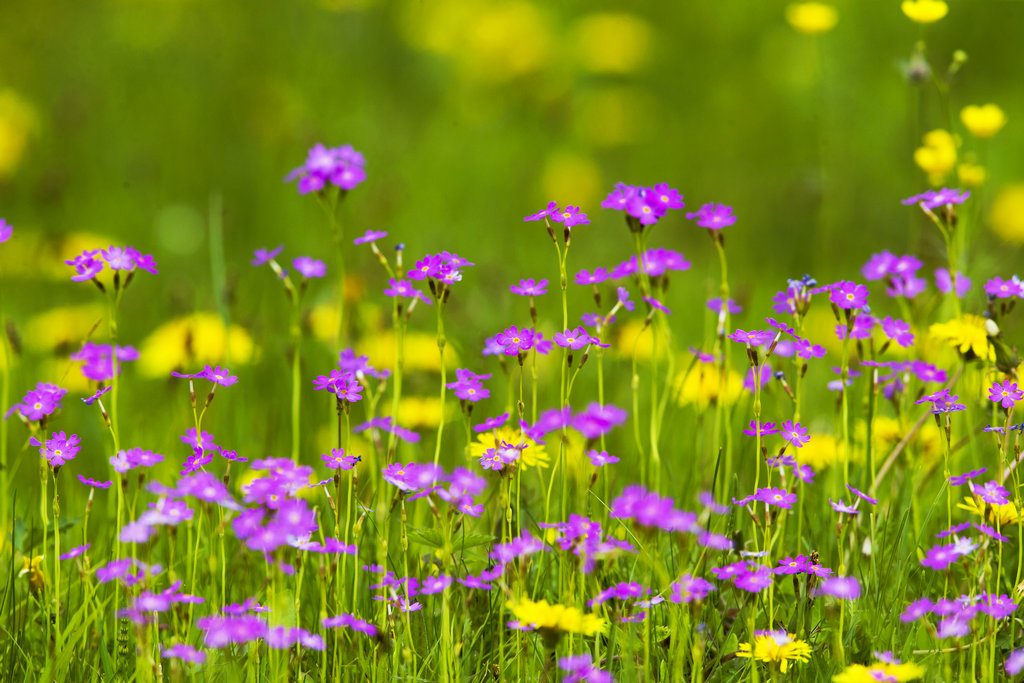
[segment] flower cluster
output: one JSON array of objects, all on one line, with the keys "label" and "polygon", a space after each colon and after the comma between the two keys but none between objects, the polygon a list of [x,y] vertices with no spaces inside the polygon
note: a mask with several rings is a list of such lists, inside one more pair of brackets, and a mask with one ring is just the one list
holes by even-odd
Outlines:
[{"label": "flower cluster", "polygon": [[343,191],[352,190],[366,179],[364,156],[349,145],[329,149],[322,144],[318,144],[309,150],[305,163],[294,170],[285,178],[285,182],[291,182],[298,178],[298,189],[301,195],[321,191],[329,183]]},{"label": "flower cluster", "polygon": [[[84,281],[93,280],[106,266],[115,271],[115,277],[118,271],[125,271],[130,278],[138,268],[153,274],[157,274],[156,262],[153,256],[143,254],[132,246],[122,247],[112,246],[107,249],[85,250],[80,254],[72,259],[64,261],[68,265],[74,267],[76,273],[70,278],[74,281]],[[127,286],[126,279],[123,286]]]},{"label": "flower cluster", "polygon": [[613,191],[601,203],[602,208],[626,211],[627,221],[631,219],[636,222],[635,230],[642,226],[654,224],[671,209],[680,209],[684,207],[683,197],[666,183],[657,184],[652,187],[635,186],[618,183]]}]

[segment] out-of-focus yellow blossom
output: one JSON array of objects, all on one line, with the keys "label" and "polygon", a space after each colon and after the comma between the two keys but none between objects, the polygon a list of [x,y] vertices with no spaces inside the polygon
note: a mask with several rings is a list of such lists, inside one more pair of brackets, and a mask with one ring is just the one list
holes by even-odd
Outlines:
[{"label": "out-of-focus yellow blossom", "polygon": [[996,105],[991,103],[982,106],[972,105],[964,107],[961,111],[961,121],[973,136],[980,138],[990,138],[996,135],[1006,124],[1007,118],[1003,110]]},{"label": "out-of-focus yellow blossom", "polygon": [[753,650],[750,643],[740,643],[736,656],[746,658],[752,657],[756,660],[771,663],[778,663],[781,674],[787,672],[791,661],[805,663],[809,661],[813,649],[804,641],[795,639],[789,634],[784,631],[776,631],[761,635],[755,636]]},{"label": "out-of-focus yellow blossom", "polygon": [[24,156],[25,151],[30,139],[38,131],[38,116],[32,106],[11,89],[0,90],[0,179],[11,178]]},{"label": "out-of-focus yellow blossom", "polygon": [[97,303],[77,306],[66,306],[54,308],[32,317],[26,324],[23,337],[26,347],[34,350],[47,351],[62,347],[74,347],[74,351],[84,341],[91,330],[96,329],[91,338],[96,343],[107,343],[106,316],[105,308]]},{"label": "out-of-focus yellow blossom", "polygon": [[[794,451],[794,456],[799,464],[806,464],[816,470],[842,462],[842,455],[844,451],[843,442],[830,434],[820,434],[814,433],[809,442],[803,447]],[[864,452],[859,449],[852,449],[851,462],[863,462]]]},{"label": "out-of-focus yellow blossom", "polygon": [[957,166],[957,174],[961,185],[970,188],[974,188],[982,186],[987,178],[987,171],[983,166],[965,161]]},{"label": "out-of-focus yellow blossom", "polygon": [[253,358],[257,350],[248,332],[240,326],[232,324],[228,329],[219,315],[207,312],[201,312],[171,320],[158,328],[141,344],[140,357],[137,366],[142,375],[152,377],[165,377],[174,369],[200,367],[207,364],[228,363],[232,366],[248,364]]},{"label": "out-of-focus yellow blossom", "polygon": [[641,67],[648,57],[652,30],[646,21],[634,15],[622,13],[597,13],[585,17],[578,21],[574,30],[574,42],[577,56],[582,66],[591,71],[602,73],[628,73]]},{"label": "out-of-focus yellow blossom", "polygon": [[409,0],[402,11],[401,24],[405,39],[417,48],[448,56],[456,61],[462,74],[470,80],[498,83],[537,71],[548,64],[555,42],[549,17],[538,5],[524,0],[499,1],[466,0],[431,3]]},{"label": "out-of-focus yellow blossom", "polygon": [[[677,402],[682,405],[693,403],[702,409],[717,401],[721,385],[721,369],[716,365],[698,362],[691,370],[687,367],[677,374],[673,387],[674,394]],[[726,404],[734,403],[740,396],[742,392],[743,380],[741,375],[731,370],[726,370],[724,400]]]},{"label": "out-of-focus yellow blossom", "polygon": [[957,160],[956,139],[947,131],[938,128],[923,135],[923,146],[916,149],[914,153],[914,161],[929,177],[929,182],[934,185],[940,185],[948,174],[954,169]]},{"label": "out-of-focus yellow blossom", "polygon": [[947,3],[940,0],[904,0],[901,6],[902,12],[914,22],[924,24],[936,22],[948,14],[948,7]]},{"label": "out-of-focus yellow blossom", "polygon": [[[635,350],[638,359],[650,359],[653,349],[653,335],[656,333],[652,326],[644,326],[643,320],[634,319],[619,326],[617,333],[613,340],[613,350],[625,357],[631,358]],[[669,344],[664,337],[658,340],[658,355],[663,358],[669,350]]]},{"label": "out-of-focus yellow blossom", "polygon": [[538,444],[529,438],[523,437],[519,431],[508,426],[504,426],[492,431],[482,433],[477,436],[477,440],[470,444],[470,458],[481,458],[487,450],[501,447],[503,442],[514,445],[525,443],[526,447],[521,451],[518,463],[525,470],[531,467],[548,467],[549,457],[544,445]]},{"label": "out-of-focus yellow blossom", "polygon": [[965,314],[960,319],[956,319],[943,323],[935,323],[930,326],[929,333],[933,337],[947,341],[951,345],[960,353],[965,355],[971,354],[983,360],[995,360],[995,355],[987,336],[985,328],[985,319],[975,315]]},{"label": "out-of-focus yellow blossom", "polygon": [[816,35],[830,30],[838,23],[838,13],[835,7],[827,4],[816,2],[803,2],[788,5],[785,12],[787,21],[795,30],[807,35]]},{"label": "out-of-focus yellow blossom", "polygon": [[[876,416],[873,421],[872,438],[876,461],[880,461],[880,457],[884,457],[904,438],[906,431],[900,427],[899,421],[894,418],[886,416]],[[941,454],[943,445],[941,433],[933,421],[928,421],[916,432],[909,443],[915,449],[916,454],[925,459],[931,459]],[[867,437],[867,429],[866,422],[862,421],[857,424],[854,434],[858,443],[864,443]]]},{"label": "out-of-focus yellow blossom", "polygon": [[612,147],[633,143],[645,132],[645,123],[650,117],[650,112],[654,107],[650,93],[637,87],[621,86],[612,86],[584,93],[580,95],[577,121],[583,136],[597,146]]},{"label": "out-of-focus yellow blossom", "polygon": [[1016,524],[1019,519],[1019,515],[1014,503],[1011,502],[1000,506],[992,505],[969,496],[964,498],[964,502],[957,505],[958,508],[988,519],[994,523],[998,517],[1000,525],[1007,525]]},{"label": "out-of-focus yellow blossom", "polygon": [[880,681],[891,681],[902,682],[922,678],[925,673],[925,669],[916,663],[908,662],[896,664],[876,661],[870,667],[857,664],[851,664],[843,671],[833,677],[833,683],[876,683]]},{"label": "out-of-focus yellow blossom", "polygon": [[1017,183],[1005,187],[1001,189],[992,204],[989,217],[993,231],[1006,242],[1017,245],[1024,244],[1024,183]]},{"label": "out-of-focus yellow blossom", "polygon": [[[440,372],[440,355],[435,334],[411,331],[406,333],[404,340],[404,371],[416,370]],[[392,369],[395,365],[396,353],[394,331],[386,330],[360,340],[356,349],[357,355],[367,355],[374,367],[381,369]],[[458,358],[450,343],[445,345],[445,361],[449,374],[458,362]]]},{"label": "out-of-focus yellow blossom", "polygon": [[40,555],[30,559],[27,555],[23,559],[24,565],[23,569],[19,572],[19,576],[27,575],[30,589],[33,593],[37,593],[42,590],[45,584],[45,577],[43,571],[43,562],[44,556]]},{"label": "out-of-focus yellow blossom", "polygon": [[554,153],[546,159],[541,176],[541,185],[546,196],[572,196],[579,206],[593,205],[602,192],[603,184],[598,166],[591,158],[571,153]]},{"label": "out-of-focus yellow blossom", "polygon": [[422,427],[436,427],[440,421],[442,413],[440,399],[436,397],[404,397],[399,402],[397,423],[407,428]]},{"label": "out-of-focus yellow blossom", "polygon": [[535,602],[527,598],[523,598],[516,602],[507,602],[506,607],[511,610],[520,623],[534,625],[537,629],[558,632],[578,633],[589,636],[603,630],[606,620],[593,614],[586,614],[574,607],[556,604],[552,605],[543,600]]}]

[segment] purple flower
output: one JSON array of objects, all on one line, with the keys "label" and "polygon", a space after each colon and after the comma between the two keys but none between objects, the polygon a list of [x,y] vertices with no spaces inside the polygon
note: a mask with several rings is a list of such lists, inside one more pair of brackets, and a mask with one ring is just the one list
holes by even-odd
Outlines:
[{"label": "purple flower", "polygon": [[510,285],[510,292],[524,296],[539,296],[545,294],[547,290],[548,280],[542,278],[539,282],[535,282],[532,278],[520,280],[519,285]]},{"label": "purple flower", "polygon": [[799,555],[795,558],[788,556],[780,561],[780,565],[773,570],[773,573],[779,575],[791,575],[801,573],[807,573],[810,571],[811,563],[805,555]]},{"label": "purple flower", "polygon": [[830,301],[838,307],[844,309],[858,309],[864,307],[867,302],[868,290],[866,286],[850,281],[841,281],[832,288],[829,293]]},{"label": "purple flower", "polygon": [[70,260],[66,260],[65,263],[74,267],[76,274],[71,277],[72,281],[80,282],[93,279],[97,274],[103,270],[104,266],[103,260],[95,257],[99,254],[98,250],[87,250]]},{"label": "purple flower", "polygon": [[910,330],[910,325],[904,321],[886,316],[882,321],[882,329],[886,336],[904,348],[911,346],[914,342],[914,335]]},{"label": "purple flower", "polygon": [[1013,651],[1007,656],[1004,662],[1004,668],[1007,674],[1014,676],[1018,674],[1024,667],[1024,647]]},{"label": "purple flower", "polygon": [[721,204],[710,203],[704,205],[696,212],[687,213],[685,218],[692,219],[696,219],[699,226],[714,230],[716,230],[733,225],[736,221],[736,217],[732,213],[732,207]]},{"label": "purple flower", "polygon": [[1010,492],[995,481],[989,481],[983,486],[975,486],[972,481],[969,486],[972,493],[983,501],[992,505],[1000,506],[1009,503]]},{"label": "purple flower", "polygon": [[585,269],[581,269],[580,272],[575,275],[574,282],[580,285],[589,285],[598,284],[608,279],[608,270],[602,267],[598,267],[591,273]]},{"label": "purple flower", "polygon": [[601,203],[601,208],[620,210],[625,210],[630,199],[637,193],[637,188],[623,183],[617,183],[614,190]]},{"label": "purple flower", "polygon": [[908,623],[914,621],[932,612],[935,605],[929,598],[921,598],[908,604],[900,618],[901,622]]},{"label": "purple flower", "polygon": [[425,595],[440,593],[450,587],[453,582],[453,578],[446,575],[441,575],[437,576],[431,576],[424,579],[419,592]]},{"label": "purple flower", "polygon": [[79,474],[77,476],[80,482],[83,484],[91,487],[104,489],[108,488],[112,485],[112,481],[100,482],[96,480],[91,478],[87,478]]},{"label": "purple flower", "polygon": [[591,439],[596,438],[608,433],[613,428],[624,423],[627,416],[626,411],[610,404],[602,405],[596,402],[591,402],[585,410],[573,417],[572,426],[587,438]]},{"label": "purple flower", "polygon": [[509,418],[509,413],[506,412],[498,416],[488,418],[481,423],[474,426],[474,431],[480,433],[496,429],[506,424]]},{"label": "purple flower", "polygon": [[514,325],[497,335],[497,343],[503,346],[503,353],[509,356],[513,356],[527,351],[533,347],[535,334],[533,330],[528,328],[521,329]]},{"label": "purple flower", "polygon": [[846,488],[852,493],[861,499],[867,502],[872,505],[877,505],[879,500],[871,497],[866,494],[858,489],[846,483]]},{"label": "purple flower", "polygon": [[293,259],[292,265],[304,278],[317,278],[326,276],[326,265],[322,261],[314,259],[309,256],[301,256]]},{"label": "purple flower", "polygon": [[738,588],[753,593],[759,592],[771,585],[773,575],[771,569],[762,565],[749,565],[746,570],[736,576],[733,580],[734,585]]},{"label": "purple flower", "polygon": [[330,454],[324,454],[320,456],[326,467],[330,469],[337,469],[350,470],[363,458],[361,456],[345,455],[344,450],[340,448],[334,448]]},{"label": "purple flower", "polygon": [[1010,541],[1011,539],[1002,535],[996,531],[996,529],[983,523],[972,523],[973,527],[983,534],[995,540],[1005,543]]},{"label": "purple flower", "polygon": [[407,279],[399,279],[389,278],[389,287],[383,290],[383,293],[388,296],[395,297],[413,298],[418,299],[429,305],[433,302],[422,292],[415,287]]},{"label": "purple flower", "polygon": [[955,525],[943,531],[936,534],[936,538],[942,538],[957,534],[971,527],[971,522],[965,522],[959,525]]},{"label": "purple flower", "polygon": [[787,420],[781,429],[781,434],[786,441],[795,447],[799,448],[809,442],[808,430],[799,423],[795,423],[791,420]]},{"label": "purple flower", "polygon": [[162,654],[162,658],[176,658],[191,663],[195,663],[199,664],[204,662],[206,658],[206,653],[197,650],[188,644],[180,643],[163,649]]},{"label": "purple flower", "polygon": [[586,215],[576,206],[568,206],[562,211],[555,212],[549,215],[553,221],[563,224],[567,229],[578,225],[585,225],[591,223]]},{"label": "purple flower", "polygon": [[112,356],[116,355],[118,363],[117,371],[120,375],[121,361],[133,361],[139,358],[139,352],[131,346],[116,347],[116,353],[113,353],[112,345],[95,344],[91,342],[86,342],[79,351],[70,354],[70,360],[83,362],[82,373],[86,378],[99,382],[105,382],[113,378],[114,372],[114,365]]},{"label": "purple flower", "polygon": [[59,556],[59,559],[62,560],[71,559],[82,555],[89,548],[91,544],[87,543],[86,544],[78,546],[72,548],[67,552]]},{"label": "purple flower", "polygon": [[345,191],[353,189],[365,180],[366,174],[364,169],[365,161],[363,155],[348,145],[336,148],[327,148],[322,144],[318,144],[309,150],[305,163],[294,170],[285,178],[285,182],[290,182],[298,178],[298,188],[301,195],[322,190],[328,182]]},{"label": "purple flower", "polygon": [[943,570],[947,568],[952,564],[960,557],[960,553],[956,552],[954,544],[934,546],[927,551],[925,559],[921,559],[921,564],[934,570]]},{"label": "purple flower", "polygon": [[989,391],[989,398],[993,401],[1000,404],[1004,409],[1012,408],[1016,402],[1024,398],[1024,392],[1018,389],[1017,383],[1010,380],[1007,380],[1001,383],[994,382]]},{"label": "purple flower", "polygon": [[839,599],[850,600],[859,598],[861,594],[861,586],[859,582],[855,577],[849,576],[829,578],[822,582],[819,589],[820,594],[830,595]]},{"label": "purple flower", "polygon": [[378,635],[378,629],[372,624],[358,618],[353,615],[342,613],[334,617],[330,617],[322,619],[322,625],[326,628],[330,628],[345,627],[372,637]]},{"label": "purple flower", "polygon": [[999,277],[994,277],[986,282],[984,289],[990,299],[1003,299],[1016,297],[1020,297],[1022,294],[1021,284],[1015,278],[1008,280],[1004,280]]},{"label": "purple flower", "polygon": [[78,436],[73,434],[69,437],[62,430],[53,434],[45,442],[41,442],[33,436],[29,440],[31,445],[38,448],[41,455],[51,467],[58,467],[73,459],[80,450],[80,440]]},{"label": "purple flower", "polygon": [[60,406],[60,402],[67,391],[51,383],[38,383],[35,389],[28,392],[19,403],[14,404],[4,415],[4,420],[16,412],[29,421],[36,421],[54,413]]},{"label": "purple flower", "polygon": [[586,454],[592,465],[596,467],[600,467],[607,464],[613,464],[619,462],[619,458],[613,455],[609,455],[607,451],[598,451],[594,449],[590,449]]},{"label": "purple flower", "polygon": [[962,485],[979,476],[983,474],[987,471],[987,468],[981,468],[981,469],[969,471],[963,474],[951,476],[948,481],[952,485]]},{"label": "purple flower", "polygon": [[11,236],[13,231],[13,227],[4,219],[0,218],[0,243],[4,243],[9,240]]},{"label": "purple flower", "polygon": [[581,349],[591,343],[591,336],[581,327],[577,327],[573,329],[567,329],[563,332],[555,333],[553,337],[553,342],[560,347],[576,350]]},{"label": "purple flower", "polygon": [[453,390],[455,394],[460,400],[474,402],[481,400],[490,396],[489,390],[483,387],[481,380],[485,380],[490,378],[491,374],[481,375],[476,374],[466,369],[460,368],[456,370],[456,382],[446,384],[446,387]]},{"label": "purple flower", "polygon": [[956,190],[944,188],[939,191],[927,191],[921,194],[910,197],[900,201],[904,205],[919,204],[924,210],[931,210],[940,206],[950,206],[954,204],[962,204],[970,195],[970,191],[964,191],[962,195],[958,194]]},{"label": "purple flower", "polygon": [[661,311],[668,315],[672,312],[666,306],[656,299],[652,297],[644,296],[643,300],[647,303],[653,308]]},{"label": "purple flower", "polygon": [[775,339],[775,333],[764,330],[755,330],[748,332],[741,329],[737,329],[727,337],[735,342],[747,344],[751,346],[760,346],[769,344]]},{"label": "purple flower", "polygon": [[92,396],[85,398],[80,399],[87,405],[91,405],[104,394],[112,390],[112,385],[97,390]]},{"label": "purple flower", "polygon": [[[952,280],[948,269],[942,268],[934,271],[936,286],[942,293],[947,294],[951,293],[953,289]],[[965,275],[958,271],[956,274],[956,296],[961,299],[970,290],[972,283],[970,279]]]},{"label": "purple flower", "polygon": [[627,198],[625,209],[627,213],[638,220],[641,225],[653,225],[665,212],[662,203],[657,200],[654,195],[645,188],[639,188]]},{"label": "purple flower", "polygon": [[265,248],[259,248],[255,250],[254,257],[250,263],[254,266],[259,266],[269,262],[277,256],[283,250],[284,246],[283,244],[272,250],[269,250]]},{"label": "purple flower", "polygon": [[546,208],[534,214],[524,217],[523,221],[537,221],[550,216],[559,210],[556,202],[550,201]]},{"label": "purple flower", "polygon": [[761,436],[765,436],[775,434],[779,432],[779,430],[774,422],[760,422],[757,420],[752,420],[748,428],[744,429],[743,433],[750,436],[755,436],[759,433]]},{"label": "purple flower", "polygon": [[787,509],[791,509],[792,504],[797,501],[797,497],[795,493],[788,493],[785,489],[777,488],[761,488],[756,491],[754,495],[754,500],[763,502],[767,505],[775,505]]},{"label": "purple flower", "polygon": [[[717,313],[721,313],[723,306],[721,297],[715,297],[708,300],[706,304],[710,310]],[[725,308],[731,314],[737,314],[742,312],[742,308],[731,298],[727,300]]]},{"label": "purple flower", "polygon": [[385,238],[388,233],[383,231],[368,230],[361,236],[356,238],[353,242],[354,245],[358,245],[376,241],[376,240]]},{"label": "purple flower", "polygon": [[829,500],[831,506],[834,511],[841,513],[854,515],[859,514],[859,510],[857,509],[858,501],[852,506],[847,504],[841,499],[837,502],[831,500],[831,497]]}]

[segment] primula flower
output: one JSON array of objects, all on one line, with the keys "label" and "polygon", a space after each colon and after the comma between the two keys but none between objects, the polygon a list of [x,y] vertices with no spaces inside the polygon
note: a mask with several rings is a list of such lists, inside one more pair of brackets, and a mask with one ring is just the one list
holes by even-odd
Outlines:
[{"label": "primula flower", "polygon": [[563,683],[577,683],[583,681],[590,683],[612,683],[613,679],[610,673],[595,666],[592,662],[592,657],[590,653],[559,658],[558,667],[570,673],[562,679]]},{"label": "primula flower", "polygon": [[274,249],[259,248],[255,250],[253,259],[251,261],[252,266],[260,266],[270,261],[282,252],[284,246],[283,244]]},{"label": "primula flower", "polygon": [[1016,381],[1007,380],[1001,383],[995,381],[989,390],[989,398],[993,401],[1000,404],[1005,410],[1014,407],[1015,403],[1024,397],[1024,391],[1019,390]]},{"label": "primula flower", "polygon": [[61,400],[67,391],[54,384],[41,382],[37,384],[36,388],[28,392],[19,403],[14,404],[4,415],[4,420],[16,412],[26,420],[37,421],[56,412],[60,407]]},{"label": "primula flower", "polygon": [[910,330],[910,325],[904,321],[886,316],[882,321],[882,329],[886,336],[897,343],[901,347],[906,348],[914,344],[914,335]]},{"label": "primula flower", "polygon": [[755,635],[753,649],[750,643],[740,643],[737,657],[751,658],[765,662],[778,664],[782,674],[788,671],[791,662],[807,663],[813,650],[805,641],[793,639],[791,635],[784,631],[757,631]]},{"label": "primula flower", "polygon": [[481,423],[473,426],[474,432],[484,432],[499,428],[506,424],[509,418],[509,413],[504,413],[501,415],[488,418]]},{"label": "primula flower", "polygon": [[10,238],[13,231],[13,227],[4,219],[0,218],[0,243],[7,242]]},{"label": "primula flower", "polygon": [[1021,283],[1014,278],[1007,280],[997,277],[993,277],[985,283],[984,290],[990,299],[1007,299],[1021,296],[1022,292],[1022,288]]},{"label": "primula flower", "polygon": [[377,240],[382,239],[388,235],[388,233],[383,231],[368,230],[363,235],[353,240],[353,245],[358,245],[373,242]]},{"label": "primula flower", "polygon": [[[936,286],[941,293],[948,294],[953,292],[953,285],[949,270],[944,268],[934,270],[934,273]],[[956,296],[961,299],[971,289],[972,281],[968,277],[957,270],[956,277]]]},{"label": "primula flower", "polygon": [[598,451],[594,449],[590,449],[586,454],[592,465],[596,467],[600,467],[607,464],[613,464],[619,462],[619,458],[613,455],[609,455],[607,451]]},{"label": "primula flower", "polygon": [[934,570],[943,570],[947,568],[957,560],[961,555],[956,550],[954,544],[933,546],[926,553],[926,557],[921,560],[921,564]]},{"label": "primula flower", "polygon": [[929,211],[942,206],[949,206],[963,204],[970,195],[970,191],[964,191],[962,194],[955,190],[944,188],[938,191],[928,191],[902,200],[902,205],[910,205],[917,204],[923,209]]},{"label": "primula flower", "polygon": [[330,454],[324,454],[320,456],[326,467],[330,469],[337,469],[350,470],[363,458],[361,456],[345,455],[344,449],[340,448],[334,448]]},{"label": "primula flower", "polygon": [[102,259],[96,257],[100,250],[87,250],[70,260],[66,260],[65,263],[74,267],[76,274],[71,277],[72,281],[80,282],[91,280],[102,271],[104,267],[104,263]]},{"label": "primula flower", "polygon": [[799,555],[795,558],[789,557],[780,560],[780,565],[772,570],[775,575],[791,575],[801,573],[809,573],[811,564],[807,557],[803,555]]},{"label": "primula flower", "polygon": [[797,448],[804,446],[811,439],[808,435],[808,430],[799,423],[795,423],[791,420],[787,420],[781,429],[781,434],[787,442]]},{"label": "primula flower", "polygon": [[578,350],[586,346],[591,343],[592,339],[588,333],[581,327],[577,327],[573,329],[567,329],[563,332],[555,333],[553,337],[554,343],[560,347]]},{"label": "primula flower", "polygon": [[60,560],[72,559],[82,555],[92,544],[87,543],[85,544],[71,548],[68,552],[64,553],[59,556]]},{"label": "primula flower", "polygon": [[732,213],[732,207],[721,204],[710,203],[704,205],[696,212],[691,212],[686,214],[686,218],[691,220],[696,219],[699,226],[713,230],[718,230],[732,225],[736,222],[736,218]]},{"label": "primula flower", "polygon": [[326,266],[323,261],[318,260],[308,256],[301,256],[293,259],[292,266],[304,277],[310,279],[324,277],[326,274]]},{"label": "primula flower", "polygon": [[846,487],[848,490],[859,498],[867,502],[872,505],[876,505],[880,501],[877,499],[869,496],[863,492],[856,488],[846,483]]},{"label": "primula flower", "polygon": [[34,436],[30,437],[30,444],[39,449],[39,453],[51,467],[58,467],[73,459],[80,450],[80,440],[78,436],[73,434],[69,437],[62,430],[53,434],[45,442],[41,442]]},{"label": "primula flower", "polygon": [[602,267],[596,267],[592,273],[584,269],[575,275],[574,282],[580,285],[592,285],[601,283],[608,279],[608,270]]},{"label": "primula flower", "polygon": [[533,347],[535,334],[533,329],[525,328],[521,330],[516,326],[512,326],[501,333],[497,335],[497,343],[503,347],[503,351],[505,355],[512,356],[525,352]]},{"label": "primula flower", "polygon": [[113,378],[114,366],[112,356],[116,355],[118,363],[117,371],[120,375],[121,361],[133,361],[138,359],[139,355],[138,351],[130,346],[116,347],[116,353],[112,353],[112,346],[86,342],[79,351],[70,354],[70,360],[83,362],[82,373],[86,378],[99,382],[105,382]]},{"label": "primula flower", "polygon": [[999,506],[1009,504],[1010,492],[995,481],[990,481],[982,486],[975,486],[972,481],[969,486],[972,493],[986,503]]},{"label": "primula flower", "polygon": [[861,586],[859,582],[855,577],[849,576],[841,576],[829,578],[822,582],[818,590],[820,594],[830,595],[837,598],[845,600],[850,600],[859,598],[861,594]]},{"label": "primula flower", "polygon": [[[715,297],[708,300],[706,303],[707,308],[716,313],[721,313],[723,309],[722,297]],[[731,314],[739,314],[743,309],[731,298],[725,302],[725,309]]]},{"label": "primula flower", "polygon": [[852,506],[847,504],[841,499],[837,502],[831,500],[831,497],[829,500],[831,506],[834,511],[841,513],[854,515],[859,513],[859,511],[856,506],[860,504],[858,500]]},{"label": "primula flower", "polygon": [[779,432],[775,422],[761,422],[757,420],[751,420],[749,427],[744,429],[743,433],[750,436],[755,436],[759,434],[762,436],[772,435]]},{"label": "primula flower", "polygon": [[693,577],[690,573],[682,576],[676,581],[671,584],[672,592],[669,600],[675,603],[689,603],[693,601],[700,601],[704,599],[710,591],[716,590],[713,584],[699,577]]},{"label": "primula flower", "polygon": [[104,489],[108,488],[112,485],[112,481],[100,482],[94,479],[85,477],[79,474],[77,476],[80,482],[85,485],[95,488],[99,488]]},{"label": "primula flower", "polygon": [[510,292],[524,296],[539,296],[545,294],[547,290],[548,280],[542,279],[536,282],[531,278],[520,280],[519,285],[510,285]]},{"label": "primula flower", "polygon": [[422,292],[412,285],[408,280],[404,279],[397,280],[393,278],[389,278],[389,287],[382,291],[386,296],[418,299],[431,306],[433,302]]},{"label": "primula flower", "polygon": [[586,215],[576,206],[567,206],[564,210],[551,213],[550,218],[555,222],[562,223],[567,229],[578,225],[585,225],[591,223]]},{"label": "primula flower", "polygon": [[774,340],[776,334],[769,331],[755,330],[748,332],[738,328],[727,337],[733,341],[747,344],[751,346],[761,346],[769,344]]},{"label": "primula flower", "polygon": [[200,664],[206,660],[206,653],[198,650],[189,645],[183,643],[179,643],[170,647],[162,649],[162,658],[174,658],[191,663]]},{"label": "primula flower", "polygon": [[558,211],[558,206],[556,201],[550,201],[546,208],[541,210],[534,214],[524,217],[523,221],[537,221],[550,216]]},{"label": "primula flower", "polygon": [[869,292],[866,286],[850,281],[841,281],[829,291],[829,297],[831,302],[841,309],[860,309],[866,305]]},{"label": "primula flower", "polygon": [[348,145],[336,148],[327,148],[322,144],[318,144],[309,150],[305,163],[294,170],[285,178],[285,182],[291,182],[298,178],[298,188],[301,195],[322,190],[328,182],[344,191],[352,190],[367,178],[364,168],[365,162],[363,155]]}]

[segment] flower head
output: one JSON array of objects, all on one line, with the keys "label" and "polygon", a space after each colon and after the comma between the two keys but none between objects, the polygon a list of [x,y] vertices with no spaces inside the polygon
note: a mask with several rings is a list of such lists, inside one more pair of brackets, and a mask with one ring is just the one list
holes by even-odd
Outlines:
[{"label": "flower head", "polygon": [[365,180],[366,174],[364,169],[365,161],[363,155],[348,145],[336,148],[327,148],[322,144],[318,144],[309,150],[305,163],[294,170],[285,178],[285,183],[298,179],[298,188],[301,195],[320,191],[329,183],[345,191],[353,189]]},{"label": "flower head", "polygon": [[62,430],[53,434],[45,442],[41,442],[33,436],[30,439],[30,444],[39,449],[39,453],[51,467],[58,467],[73,459],[80,450],[80,440],[78,436],[73,434],[69,437]]},{"label": "flower head", "polygon": [[961,120],[973,136],[980,138],[990,138],[997,134],[1005,125],[1007,121],[1006,113],[995,104],[987,104],[982,106],[972,105],[964,107],[961,111]]},{"label": "flower head", "polygon": [[736,222],[736,218],[732,213],[732,207],[722,204],[711,203],[703,205],[697,212],[690,212],[686,214],[686,218],[691,219],[696,219],[698,226],[712,230],[718,230],[732,225]]},{"label": "flower head", "polygon": [[560,633],[564,632],[577,633],[589,636],[603,630],[606,620],[593,614],[586,614],[574,607],[556,604],[552,605],[543,600],[536,602],[524,597],[517,602],[508,602],[507,606],[521,623],[533,625],[539,630]]},{"label": "flower head", "polygon": [[740,643],[737,657],[751,658],[768,663],[777,663],[782,673],[787,673],[791,661],[805,663],[809,661],[812,649],[805,641],[793,639],[791,635],[784,631],[756,632],[753,647],[748,643]]}]

